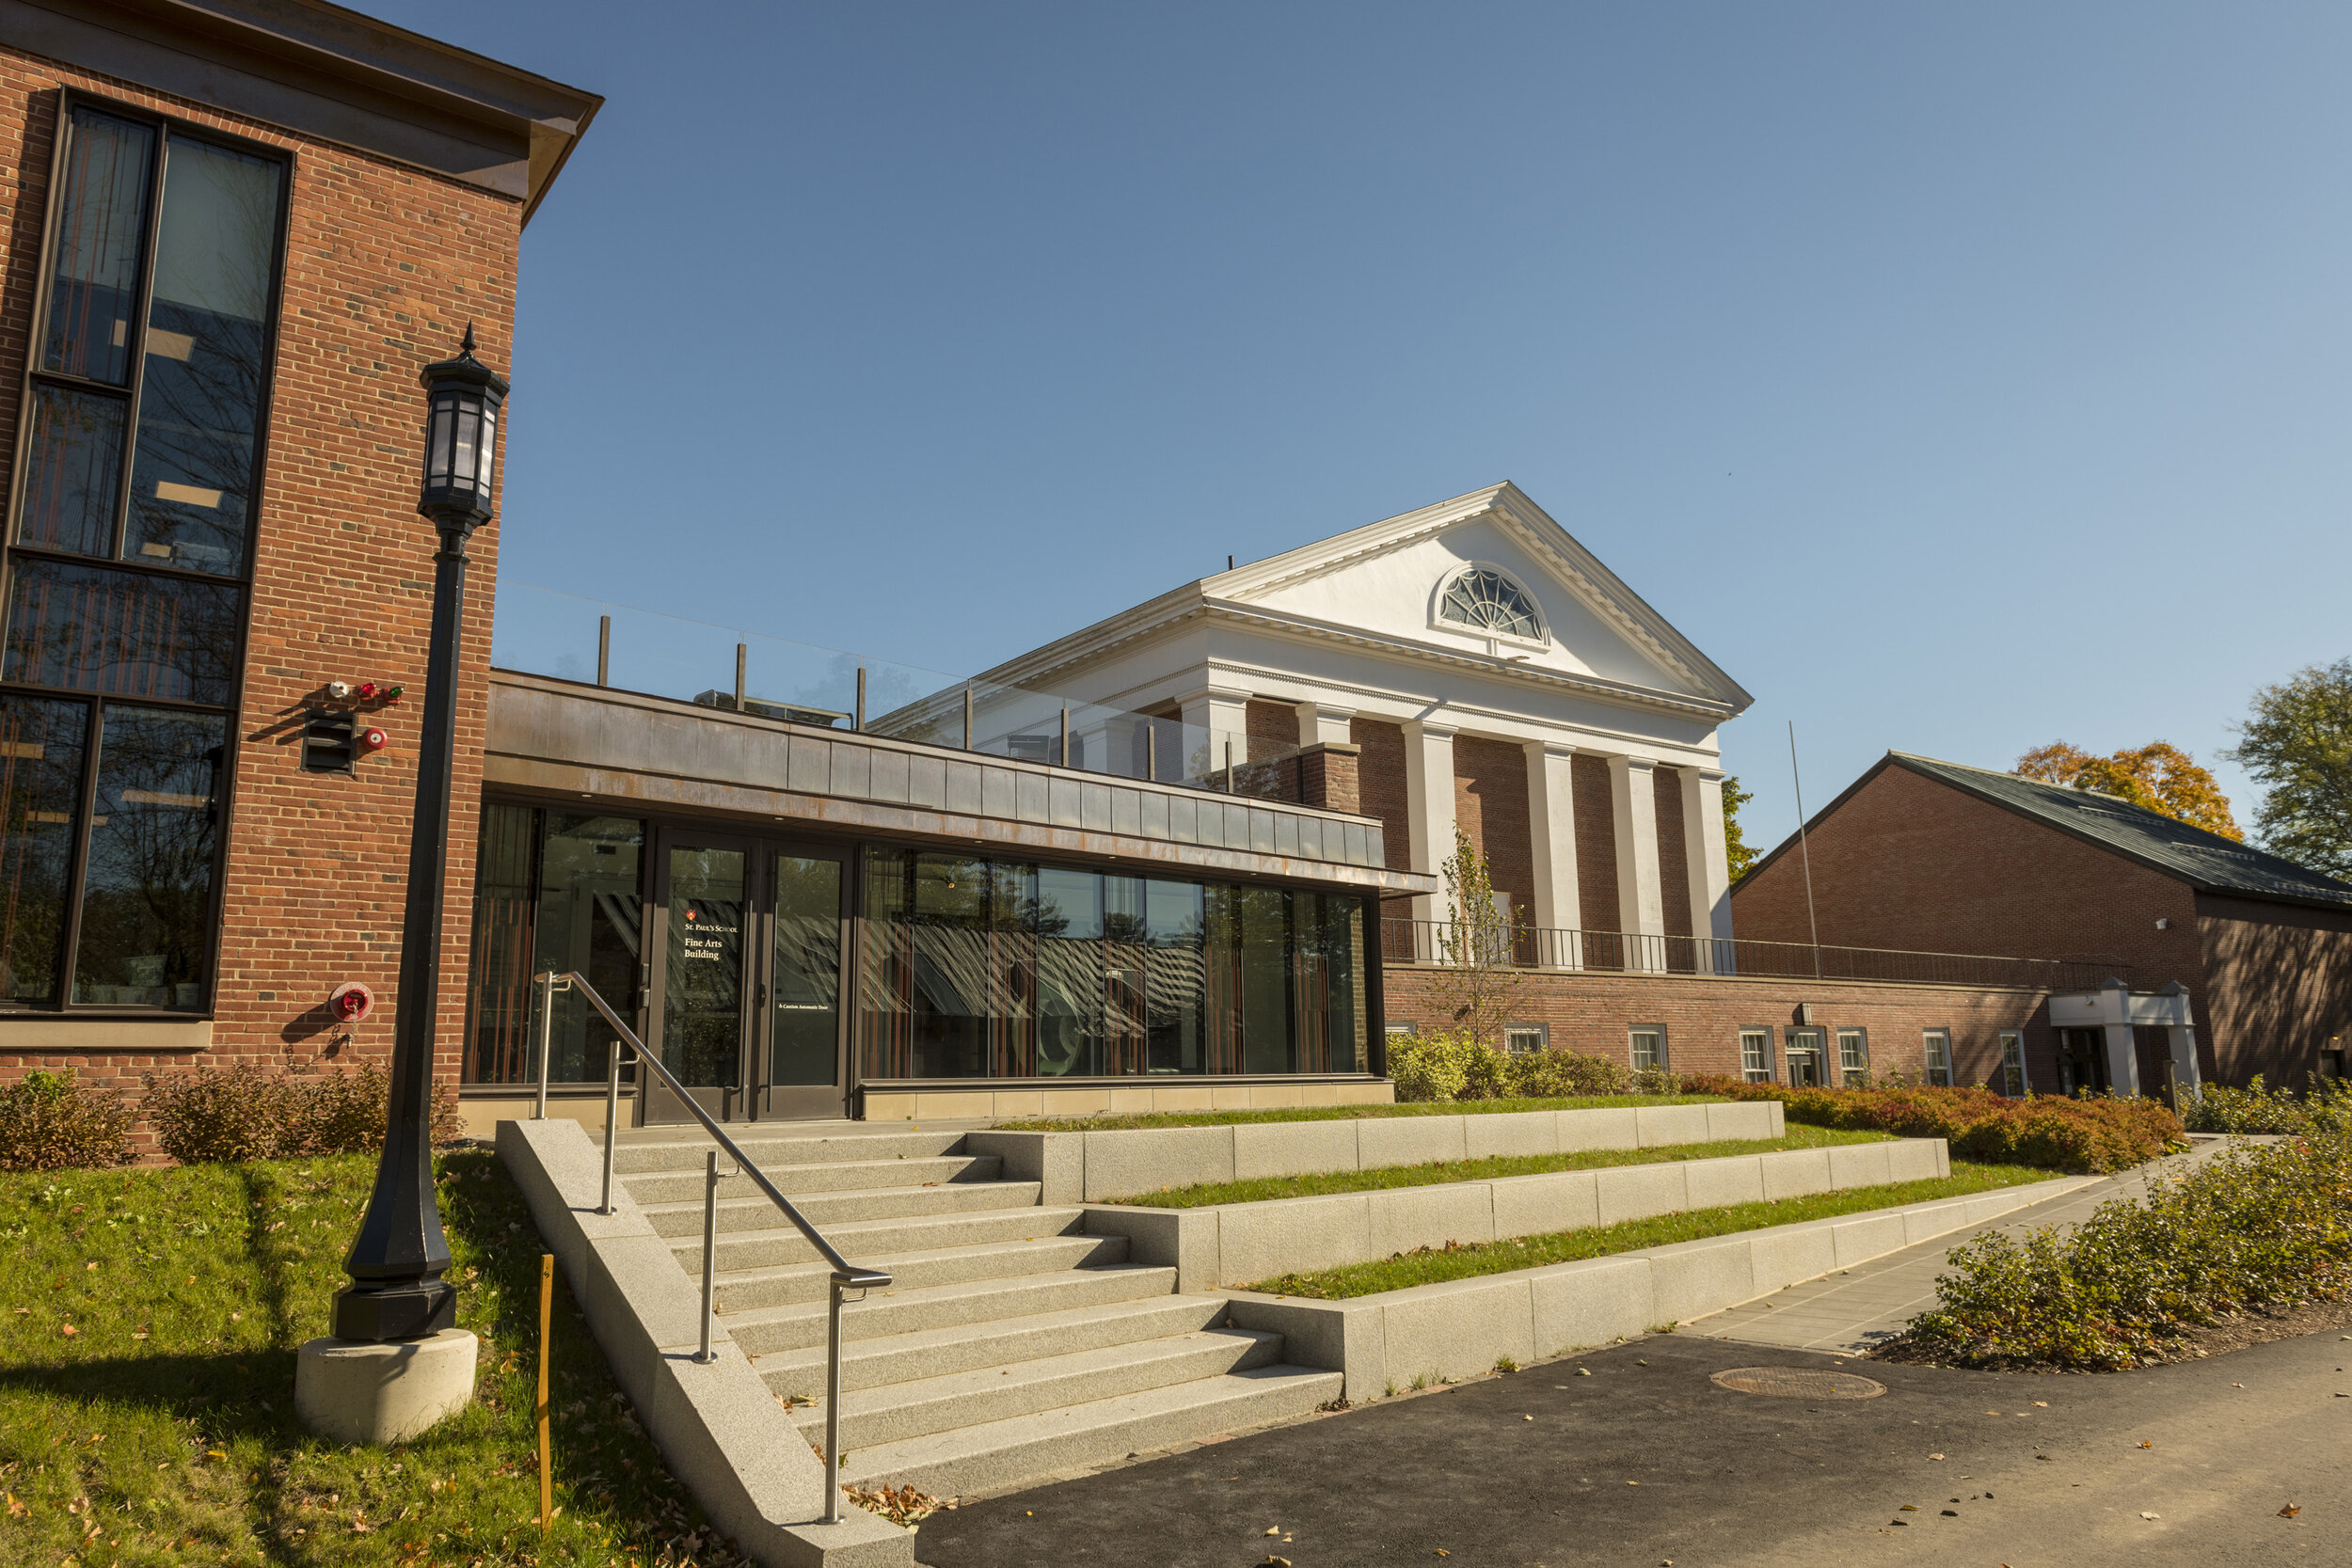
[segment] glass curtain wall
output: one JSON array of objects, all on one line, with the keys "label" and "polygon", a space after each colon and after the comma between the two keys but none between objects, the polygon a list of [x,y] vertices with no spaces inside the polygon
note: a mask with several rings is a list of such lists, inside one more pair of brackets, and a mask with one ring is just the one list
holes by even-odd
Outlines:
[{"label": "glass curtain wall", "polygon": [[861,1075],[868,1079],[1139,1077],[1144,1074],[1361,1072],[1366,1059],[1366,976],[1362,901],[1290,889],[1146,879],[891,847],[866,852],[866,924],[858,1031]]},{"label": "glass curtain wall", "polygon": [[[532,975],[548,971],[581,973],[623,1017],[633,1017],[640,1004],[644,823],[640,819],[559,812],[514,804],[485,803],[483,811],[469,986],[469,1022],[462,1081],[471,1084],[523,1084],[535,1080]],[[548,1076],[552,1083],[602,1082],[613,1032],[577,991],[555,996]]]}]

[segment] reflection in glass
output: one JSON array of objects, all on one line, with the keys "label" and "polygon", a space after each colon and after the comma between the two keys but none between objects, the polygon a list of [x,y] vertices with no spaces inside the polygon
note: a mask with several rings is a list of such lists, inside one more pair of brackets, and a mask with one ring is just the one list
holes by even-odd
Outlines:
[{"label": "reflection in glass", "polygon": [[739,1084],[746,871],[743,850],[677,847],[670,851],[661,1044],[662,1061],[686,1085],[695,1087],[735,1087]]},{"label": "reflection in glass", "polygon": [[83,704],[0,694],[0,1003],[48,1003],[57,999],[59,956],[89,709]]},{"label": "reflection in glass", "polygon": [[[645,825],[639,819],[549,811],[546,814],[538,873],[533,972],[580,973],[622,1017],[633,1020],[640,1006],[642,924],[641,859]],[[557,994],[550,1041],[550,1080],[556,1082],[595,1082],[607,1077],[613,1030],[577,991]]]},{"label": "reflection in glass", "polygon": [[1155,1073],[1197,1073],[1204,1071],[1203,1038],[1205,915],[1202,886],[1193,883],[1152,880],[1146,884],[1146,942],[1148,945],[1147,1070]]},{"label": "reflection in glass", "polygon": [[786,1085],[828,1085],[836,1083],[841,953],[841,864],[833,859],[777,855],[775,863],[773,1018],[770,1083]]},{"label": "reflection in glass", "polygon": [[1104,879],[1097,873],[1041,867],[1037,874],[1037,1045],[1035,1072],[1041,1076],[1089,1076],[1100,1074],[1105,970],[1102,897]]},{"label": "reflection in glass", "polygon": [[148,175],[155,137],[152,129],[87,109],[76,109],[72,114],[41,358],[42,370],[120,386],[129,381],[129,341],[142,246]]},{"label": "reflection in glass", "polygon": [[531,1026],[534,990],[531,984],[532,874],[537,841],[539,813],[532,807],[484,802],[476,848],[470,957],[468,971],[468,1024],[460,1081],[468,1083],[523,1083],[535,1076],[530,1055],[536,1037]]},{"label": "reflection in glass", "polygon": [[912,856],[911,943],[906,957],[909,1043],[914,1076],[963,1077],[987,1075],[990,1064],[989,1035],[992,972],[989,924],[993,882],[987,863],[955,856],[930,853]]},{"label": "reflection in glass", "polygon": [[101,557],[111,556],[126,404],[121,398],[36,384],[24,498],[18,537],[23,544]]},{"label": "reflection in glass", "polygon": [[1297,932],[1298,1053],[1301,1071],[1364,1071],[1368,1034],[1363,951],[1363,914],[1360,900],[1298,890],[1292,895]]},{"label": "reflection in glass", "polygon": [[227,705],[233,700],[240,592],[232,587],[20,558],[12,562],[13,591],[4,646],[0,646],[0,679],[109,694]]},{"label": "reflection in glass", "polygon": [[218,575],[241,575],[245,565],[256,444],[262,416],[262,392],[281,169],[279,164],[206,143],[176,137],[168,144],[149,325],[125,559],[150,560]]},{"label": "reflection in glass", "polygon": [[196,1010],[204,1006],[211,971],[211,912],[218,823],[217,797],[225,756],[227,722],[224,717],[110,705],[102,716],[96,793],[75,959],[73,1001]]},{"label": "reflection in glass", "polygon": [[1292,1050],[1290,897],[1282,889],[1252,886],[1237,889],[1235,923],[1239,962],[1238,1013],[1242,1034],[1243,1070],[1253,1073],[1278,1073],[1297,1070]]}]

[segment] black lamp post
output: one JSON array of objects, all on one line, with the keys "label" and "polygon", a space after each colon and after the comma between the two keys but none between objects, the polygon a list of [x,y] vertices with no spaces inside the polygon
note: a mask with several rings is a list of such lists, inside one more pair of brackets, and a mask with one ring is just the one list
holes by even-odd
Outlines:
[{"label": "black lamp post", "polygon": [[476,360],[470,324],[458,356],[422,370],[429,406],[420,510],[439,534],[407,880],[386,1143],[367,1212],[344,1266],[353,1282],[335,1296],[333,1334],[340,1338],[372,1341],[417,1338],[454,1326],[455,1290],[440,1277],[452,1261],[437,1210],[431,1153],[431,1105],[454,736],[454,712],[469,536],[491,515],[497,421],[510,385]]}]

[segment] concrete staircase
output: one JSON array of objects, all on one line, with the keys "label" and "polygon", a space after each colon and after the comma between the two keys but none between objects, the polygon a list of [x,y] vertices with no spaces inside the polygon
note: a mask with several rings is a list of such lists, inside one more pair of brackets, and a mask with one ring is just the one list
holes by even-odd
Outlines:
[{"label": "concrete staircase", "polygon": [[[842,1441],[845,1482],[907,1484],[945,1497],[1016,1486],[1074,1467],[1307,1414],[1341,1396],[1342,1374],[1285,1365],[1280,1335],[1230,1328],[1223,1297],[1176,1293],[1175,1269],[1128,1264],[1125,1237],[1087,1235],[1083,1208],[1042,1206],[1039,1183],[1001,1180],[996,1157],[966,1154],[961,1132],[865,1131],[855,1122],[730,1128],[747,1153],[850,1260],[889,1272],[895,1283],[844,1308]],[[716,1293],[720,1323],[813,1446],[823,1439],[827,1268],[746,1178],[723,1180],[718,1210]],[[705,1156],[712,1146],[697,1128],[624,1130],[614,1155],[617,1177],[690,1279],[700,1279]]]}]

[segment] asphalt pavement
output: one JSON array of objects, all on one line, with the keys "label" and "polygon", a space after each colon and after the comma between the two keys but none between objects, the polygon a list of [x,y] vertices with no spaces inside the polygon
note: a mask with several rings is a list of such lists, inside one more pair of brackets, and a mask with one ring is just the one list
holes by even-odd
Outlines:
[{"label": "asphalt pavement", "polygon": [[[916,1556],[933,1568],[1242,1568],[1279,1557],[1300,1568],[1443,1563],[1446,1568],[1567,1568],[1571,1564],[1739,1568],[1788,1565],[1981,1564],[1983,1568],[2114,1568],[2172,1563],[2226,1568],[2336,1568],[2352,1560],[2352,1340],[2330,1332],[2189,1363],[2106,1375],[2023,1375],[1894,1365],[1677,1335],[1655,1336],[1506,1375],[1341,1412],[968,1505],[924,1522]],[[1883,1396],[1851,1402],[1748,1394],[1715,1386],[1710,1374],[1749,1365],[1859,1372],[1885,1386]]]}]

